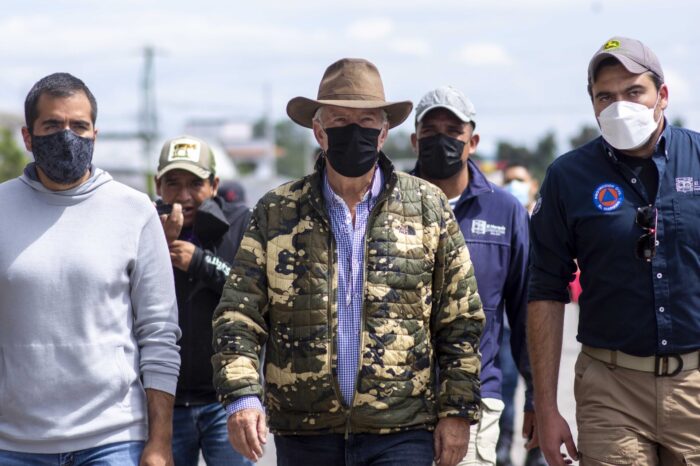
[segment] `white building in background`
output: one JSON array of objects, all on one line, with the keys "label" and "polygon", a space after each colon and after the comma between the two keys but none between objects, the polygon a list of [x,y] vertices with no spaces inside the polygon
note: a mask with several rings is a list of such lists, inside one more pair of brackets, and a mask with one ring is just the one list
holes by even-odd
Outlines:
[{"label": "white building in background", "polygon": [[[149,192],[149,185],[156,171],[161,148],[167,138],[162,138],[155,143],[153,154],[143,155],[143,142],[139,139],[100,139],[98,134],[92,162],[98,167],[107,171],[117,180],[143,192]],[[215,155],[217,170],[217,174],[222,181],[239,179],[238,172],[234,164],[226,154],[222,146],[213,140],[206,140]]]},{"label": "white building in background", "polygon": [[269,134],[265,137],[254,137],[253,124],[249,123],[225,119],[192,119],[185,125],[185,133],[208,141],[218,141],[234,163],[250,165],[253,169],[251,176],[256,179],[265,180],[276,177],[276,165],[277,149],[274,143],[274,134]]}]

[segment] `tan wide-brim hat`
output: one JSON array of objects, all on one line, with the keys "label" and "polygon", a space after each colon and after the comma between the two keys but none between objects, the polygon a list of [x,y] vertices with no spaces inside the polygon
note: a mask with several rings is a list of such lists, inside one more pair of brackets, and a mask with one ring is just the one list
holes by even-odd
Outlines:
[{"label": "tan wide-brim hat", "polygon": [[327,68],[319,85],[318,96],[316,100],[303,97],[296,97],[290,100],[287,106],[287,113],[292,120],[304,127],[311,128],[313,118],[318,108],[325,105],[356,109],[384,109],[387,114],[390,129],[404,122],[411,112],[413,107],[411,101],[390,102],[386,101],[381,77],[375,65],[365,59],[358,59],[344,58],[334,63]]}]

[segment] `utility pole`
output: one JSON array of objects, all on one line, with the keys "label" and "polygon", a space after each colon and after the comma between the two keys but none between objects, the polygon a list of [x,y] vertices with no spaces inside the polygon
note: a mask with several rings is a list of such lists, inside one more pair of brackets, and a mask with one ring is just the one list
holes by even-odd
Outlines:
[{"label": "utility pole", "polygon": [[155,93],[155,80],[154,69],[155,49],[151,46],[147,46],[143,49],[144,59],[140,87],[140,106],[137,119],[137,128],[132,132],[100,132],[100,139],[124,141],[137,139],[141,141],[143,175],[145,179],[146,192],[152,199],[155,194],[154,175],[149,169],[151,158],[155,156],[154,151],[154,145],[158,138],[158,123]]},{"label": "utility pole", "polygon": [[152,198],[156,192],[152,175],[148,169],[150,159],[154,153],[154,145],[158,137],[158,118],[156,105],[154,65],[155,51],[151,45],[144,48],[144,57],[143,72],[141,84],[141,104],[139,114],[139,127],[137,132],[142,142],[142,147],[144,163],[147,178],[146,183],[148,193]]},{"label": "utility pole", "polygon": [[269,83],[265,83],[263,87],[264,102],[264,120],[265,124],[264,131],[264,135],[268,148],[268,152],[262,162],[266,169],[258,172],[258,175],[263,174],[263,177],[273,177],[277,175],[276,158],[276,145],[275,124],[273,120],[273,108],[272,87]]}]

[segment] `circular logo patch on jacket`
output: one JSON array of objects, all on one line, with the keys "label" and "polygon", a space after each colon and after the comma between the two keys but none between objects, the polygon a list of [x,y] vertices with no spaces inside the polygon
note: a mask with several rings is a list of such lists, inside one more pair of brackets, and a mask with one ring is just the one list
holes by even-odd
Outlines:
[{"label": "circular logo patch on jacket", "polygon": [[607,212],[615,210],[620,207],[624,198],[624,194],[620,186],[612,183],[606,183],[597,187],[593,195],[593,201],[596,208],[604,212]]}]

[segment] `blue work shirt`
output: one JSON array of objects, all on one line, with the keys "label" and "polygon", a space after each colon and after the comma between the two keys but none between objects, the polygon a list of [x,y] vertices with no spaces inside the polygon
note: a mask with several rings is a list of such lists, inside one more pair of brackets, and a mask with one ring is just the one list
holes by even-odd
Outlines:
[{"label": "blue work shirt", "polygon": [[[525,410],[532,411],[532,386],[525,330],[526,324],[527,302],[529,221],[527,212],[514,196],[488,181],[473,161],[468,160],[469,184],[454,205],[453,210],[469,250],[486,319],[480,342],[481,362],[481,388],[482,398],[502,399],[501,390],[502,374],[498,357],[503,333],[504,311],[511,327],[511,347],[513,358],[526,382],[526,397]],[[419,175],[415,167],[411,174]]]},{"label": "blue work shirt", "polygon": [[[578,340],[589,346],[621,351],[639,356],[688,352],[700,348],[700,134],[667,125],[655,148],[652,158],[659,175],[658,192],[649,194],[630,168],[619,160],[615,151],[600,137],[554,161],[548,170],[532,220],[531,280],[528,300],[548,300],[568,302],[567,286],[576,270],[575,258],[581,271],[580,282],[583,290],[579,299],[580,309]],[[654,204],[658,212],[656,256],[649,263],[635,255],[637,240],[647,232],[635,223],[637,207]]]}]

